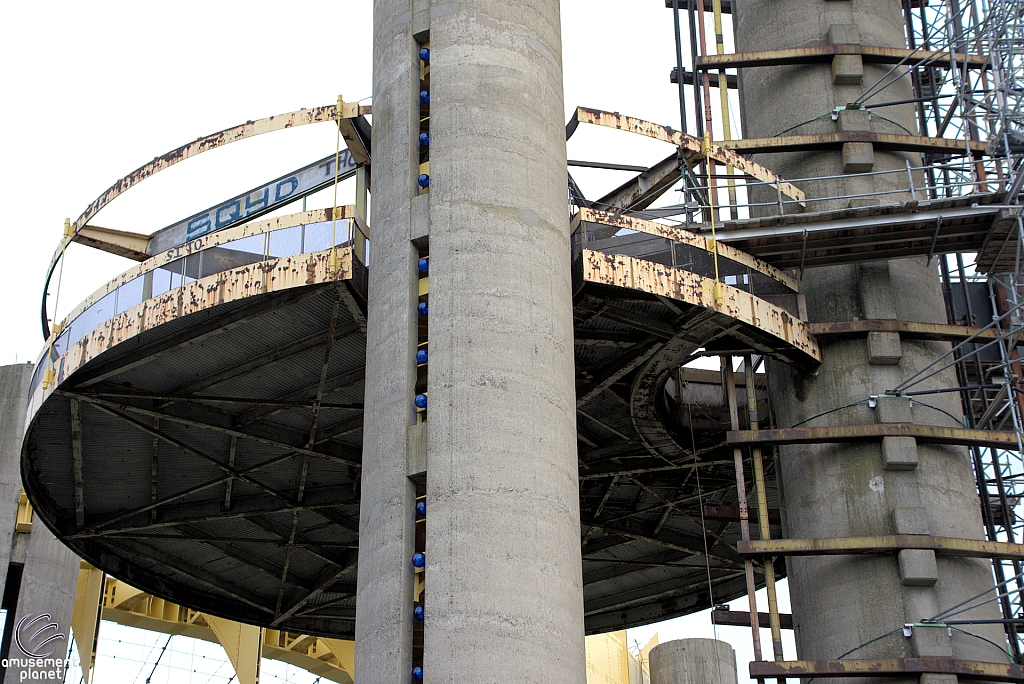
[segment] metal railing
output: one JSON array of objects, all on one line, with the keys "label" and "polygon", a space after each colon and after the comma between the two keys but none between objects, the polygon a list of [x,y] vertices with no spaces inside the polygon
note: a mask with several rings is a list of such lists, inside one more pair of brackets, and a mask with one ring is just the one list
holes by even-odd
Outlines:
[{"label": "metal railing", "polygon": [[257,263],[329,250],[333,247],[352,248],[354,257],[364,266],[369,266],[370,241],[353,219],[343,219],[335,222],[325,221],[270,228],[266,231],[207,246],[167,262],[162,262],[163,255],[152,258],[101,288],[76,309],[55,329],[39,357],[30,385],[28,415],[34,414],[42,397],[38,392],[47,368],[55,368],[67,351],[98,327],[146,301],[206,277]]}]

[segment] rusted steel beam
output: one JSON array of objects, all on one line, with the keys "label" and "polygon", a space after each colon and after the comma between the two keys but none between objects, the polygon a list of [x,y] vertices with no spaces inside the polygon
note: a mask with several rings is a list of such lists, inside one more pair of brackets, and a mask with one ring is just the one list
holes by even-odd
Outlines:
[{"label": "rusted steel beam", "polygon": [[82,431],[82,426],[79,400],[72,398],[70,402],[72,448],[74,480],[74,492],[76,523],[76,528],[81,531],[85,526],[84,503],[84,477]]},{"label": "rusted steel beam", "polygon": [[[738,89],[738,77],[734,74],[726,74],[726,81],[727,89]],[[719,72],[712,72],[707,74],[710,87],[715,88],[719,87]],[[684,84],[689,85],[693,85],[695,72],[684,70],[683,74]],[[678,68],[674,67],[670,73],[670,82],[674,84],[678,83]]]},{"label": "rusted steel beam", "polygon": [[941,556],[1020,560],[1024,560],[1024,544],[973,539],[965,539],[924,535],[890,535],[867,537],[787,539],[741,541],[736,545],[740,555],[746,557],[775,556],[805,556],[871,554],[889,554],[904,550],[930,550]]},{"label": "rusted steel beam", "polygon": [[[711,614],[712,623],[717,625],[730,626],[750,627],[751,622],[749,612],[745,611],[732,611],[727,609],[715,608]],[[779,616],[781,629],[793,629],[793,618],[792,614],[780,613]],[[759,612],[759,624],[767,625],[770,617],[768,613]]]},{"label": "rusted steel beam", "polygon": [[682,162],[677,155],[673,154],[609,193],[595,202],[598,207],[612,207],[623,209],[641,210],[649,206],[665,192],[682,176],[680,169]]},{"label": "rusted steel beam", "polygon": [[[590,108],[578,107],[569,128],[574,128],[572,123],[587,123],[627,131],[673,144],[683,149],[688,164],[692,165],[703,158],[702,141],[695,137],[676,130],[637,118]],[[732,151],[737,148],[730,142],[729,148],[713,143],[710,148],[710,157],[727,166],[732,166],[739,172],[759,180],[774,184],[778,182],[780,191],[788,197],[803,202],[806,198],[804,192],[790,183],[782,181],[776,174],[764,167]]]},{"label": "rusted steel beam", "polygon": [[[353,218],[355,214],[355,206],[338,206],[336,217],[332,208],[318,209],[286,215],[224,229],[190,241],[185,244],[151,255],[147,255],[144,262],[127,270],[109,281],[79,303],[62,321],[62,329],[67,329],[68,324],[90,306],[126,283],[179,259],[242,238],[297,226],[330,221],[334,218],[340,220]],[[339,227],[339,231],[347,228]]]},{"label": "rusted steel beam", "polygon": [[[86,402],[107,413],[114,414],[126,422],[137,424],[136,420],[121,413],[123,411],[215,432],[228,436],[233,436],[288,451],[289,454],[307,455],[335,460],[354,466],[360,466],[359,461],[305,447],[297,446],[266,437],[220,426],[181,416],[171,415],[140,407],[106,400],[83,394],[78,394],[63,390],[57,390],[60,394]],[[152,427],[141,425],[141,430],[168,442],[163,433],[155,434]],[[354,452],[347,449],[342,452],[348,455]],[[225,466],[219,463],[215,466],[223,470]]]},{"label": "rusted steel beam", "polygon": [[749,665],[749,674],[752,679],[812,677],[816,678],[839,677],[876,677],[890,675],[946,674],[969,680],[977,679],[994,681],[1017,682],[1024,681],[1024,667],[1015,664],[986,662],[933,657],[927,658],[858,659],[775,662],[765,661],[752,661]]},{"label": "rusted steel beam", "polygon": [[112,229],[91,225],[86,225],[75,234],[71,241],[93,248],[140,262],[148,260],[150,256],[146,251],[150,236],[131,232]]},{"label": "rusted steel beam", "polygon": [[[830,63],[836,55],[860,55],[864,63],[919,65],[928,64],[948,67],[950,56],[949,52],[906,49],[854,44],[835,44],[796,48],[704,56],[697,58],[695,69],[699,71],[711,71],[726,68],[760,67],[822,63]],[[955,54],[957,67],[966,66],[971,69],[984,69],[989,67],[987,57],[983,55]]]},{"label": "rusted steel beam", "polygon": [[46,313],[46,299],[50,279],[59,259],[75,234],[103,208],[117,197],[138,183],[173,165],[202,153],[257,135],[298,126],[335,120],[337,115],[337,105],[330,105],[309,109],[304,109],[244,123],[195,140],[156,158],[119,180],[89,205],[72,225],[72,236],[65,236],[61,241],[51,260],[45,279],[41,312],[44,338],[49,337],[49,326]]},{"label": "rusted steel beam", "polygon": [[[740,512],[738,508],[734,507],[711,505],[703,505],[703,514],[706,519],[727,522],[738,522],[740,519]],[[772,509],[768,511],[768,518],[770,523],[777,524],[781,523],[781,515],[779,509]]]},{"label": "rusted steel beam", "polygon": [[363,116],[351,118],[339,118],[339,124],[340,132],[356,164],[360,166],[370,166],[370,125]]},{"label": "rusted steel beam", "polygon": [[[584,280],[647,292],[690,304],[732,319],[734,323],[747,325],[766,333],[780,342],[785,351],[773,350],[791,356],[794,362],[810,365],[821,362],[821,353],[816,341],[809,334],[805,323],[779,307],[739,289],[690,272],[623,255],[611,255],[584,249],[583,256]],[[716,289],[723,300],[720,308],[716,301]]]},{"label": "rusted steel beam", "polygon": [[[172,402],[190,402],[199,403],[253,405],[286,408],[313,408],[313,401],[291,401],[245,397],[212,396],[189,394],[173,394],[120,391],[84,392],[83,396],[98,398],[131,398]],[[319,406],[326,408],[363,411],[363,404],[337,404],[320,402]]]},{"label": "rusted steel beam", "polygon": [[845,322],[813,323],[809,325],[811,333],[818,339],[829,338],[858,337],[873,332],[897,332],[904,338],[937,341],[960,341],[972,337],[979,340],[992,340],[997,338],[996,330],[967,326],[903,321],[891,319],[877,319]]},{"label": "rusted steel beam", "polygon": [[784,285],[794,291],[798,291],[798,282],[793,276],[759,259],[720,241],[717,243],[708,236],[698,235],[684,229],[630,216],[585,208],[580,208],[581,221],[595,223],[635,231],[666,238],[678,242],[709,252],[716,252],[722,257],[744,265]]},{"label": "rusted steel beam", "polygon": [[765,444],[804,444],[841,443],[857,441],[876,441],[886,437],[913,437],[920,443],[947,445],[980,446],[1017,450],[1018,444],[1016,432],[983,430],[902,423],[879,423],[856,425],[745,431],[745,430],[727,432],[727,443],[734,445]]},{"label": "rusted steel beam", "polygon": [[985,142],[868,132],[834,132],[809,135],[780,136],[768,138],[752,138],[728,141],[723,143],[730,149],[746,153],[772,153],[820,150],[838,148],[847,143],[854,142],[872,143],[877,150],[887,150],[930,153],[941,153],[960,156],[964,155],[968,145],[971,153],[985,154],[986,150]]}]

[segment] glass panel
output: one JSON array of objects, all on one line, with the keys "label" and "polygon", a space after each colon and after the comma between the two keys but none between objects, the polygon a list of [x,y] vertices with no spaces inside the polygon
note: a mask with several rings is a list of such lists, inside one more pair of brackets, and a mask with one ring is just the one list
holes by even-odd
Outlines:
[{"label": "glass panel", "polygon": [[74,320],[69,337],[69,343],[73,344],[79,341],[97,327],[113,317],[116,300],[116,290],[106,295],[87,309]]},{"label": "glass panel", "polygon": [[198,253],[185,257],[184,262],[184,283],[194,282],[199,277],[203,252]]},{"label": "glass panel", "polygon": [[274,231],[269,234],[269,257],[286,257],[302,253],[302,230],[303,226],[295,226],[295,227]]},{"label": "glass panel", "polygon": [[[180,284],[180,274],[182,266],[182,261],[180,259],[160,267],[152,272],[152,288],[151,297],[155,297],[163,294]],[[174,272],[177,272],[177,284],[175,284]]]},{"label": "glass panel", "polygon": [[205,250],[203,256],[202,271],[203,275],[209,275],[259,262],[263,260],[265,242],[265,234],[259,234],[226,243],[220,246]]},{"label": "glass panel", "polygon": [[[308,253],[330,249],[331,243],[332,221],[306,225],[303,252]],[[349,220],[338,220],[336,226],[335,245],[345,245],[349,239]]]},{"label": "glass panel", "polygon": [[68,345],[68,341],[73,332],[74,322],[68,329],[55,339],[52,351],[51,358],[53,361],[62,356],[66,353]]},{"label": "glass panel", "polygon": [[129,309],[139,304],[143,301],[143,289],[145,276],[140,276],[118,287],[117,308],[116,314],[120,314]]}]

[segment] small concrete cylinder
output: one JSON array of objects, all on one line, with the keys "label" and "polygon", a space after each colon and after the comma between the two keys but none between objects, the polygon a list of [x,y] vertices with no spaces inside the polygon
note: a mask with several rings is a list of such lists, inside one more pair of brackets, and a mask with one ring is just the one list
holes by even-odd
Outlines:
[{"label": "small concrete cylinder", "polygon": [[669,641],[656,646],[650,653],[650,666],[651,684],[737,684],[737,668],[735,652],[731,645],[723,641],[712,639],[694,638]]}]

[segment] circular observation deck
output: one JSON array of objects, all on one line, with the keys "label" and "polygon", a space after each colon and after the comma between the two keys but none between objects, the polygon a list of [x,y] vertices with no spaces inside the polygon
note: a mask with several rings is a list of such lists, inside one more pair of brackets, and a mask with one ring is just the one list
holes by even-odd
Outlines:
[{"label": "circular observation deck", "polygon": [[[152,594],[224,617],[292,631],[352,638],[354,631],[365,356],[365,309],[369,243],[352,207],[244,222],[158,253],[112,281],[84,301],[52,335],[33,379],[22,461],[26,489],[40,517],[59,538],[94,565]],[[677,370],[697,352],[768,355],[800,367],[819,361],[817,346],[795,314],[795,281],[766,263],[678,228],[584,209],[574,218],[573,267],[584,591],[587,632],[609,631],[707,608],[708,567],[717,601],[744,594],[743,566],[734,549],[740,528],[727,511],[737,501],[731,447],[725,447],[721,385]]]}]

